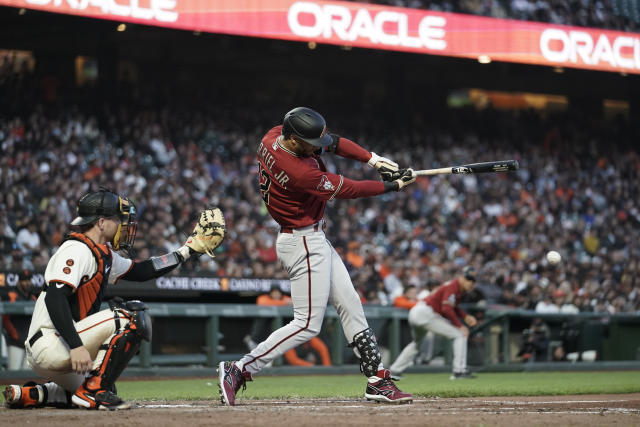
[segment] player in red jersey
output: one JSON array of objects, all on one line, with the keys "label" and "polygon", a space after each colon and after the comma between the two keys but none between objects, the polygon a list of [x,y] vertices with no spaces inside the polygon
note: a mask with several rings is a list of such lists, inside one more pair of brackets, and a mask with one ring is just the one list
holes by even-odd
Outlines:
[{"label": "player in red jersey", "polygon": [[474,316],[467,314],[458,304],[463,295],[469,292],[474,288],[476,277],[475,270],[470,265],[463,268],[462,274],[454,279],[439,286],[422,301],[418,302],[409,312],[409,324],[412,328],[413,340],[405,347],[391,367],[394,377],[402,372],[412,364],[413,359],[418,353],[418,348],[425,336],[430,331],[453,340],[453,369],[452,380],[474,378],[476,377],[467,371],[467,341],[469,333],[468,327],[459,320],[462,319],[470,327],[476,326],[477,321]]},{"label": "player in red jersey", "polygon": [[[259,190],[270,214],[281,227],[276,243],[278,259],[289,274],[294,312],[293,321],[274,332],[251,352],[236,362],[221,362],[219,366],[219,379],[223,404],[234,406],[237,391],[270,361],[315,336],[320,332],[327,303],[332,303],[339,314],[345,335],[359,358],[361,370],[368,379],[365,395],[370,400],[395,403],[412,401],[412,395],[399,390],[391,380],[389,371],[384,369],[375,336],[369,327],[358,295],[343,262],[323,232],[322,221],[327,201],[334,199],[351,199],[372,196],[402,189],[417,179],[412,169],[400,170],[395,162],[364,149],[351,140],[327,133],[325,119],[310,108],[298,107],[286,113],[282,126],[277,126],[268,131],[258,146],[257,155],[259,163]],[[328,172],[321,158],[322,153],[332,153],[342,157],[366,163],[378,170],[384,178],[398,178],[388,182],[368,180],[358,181]]]}]

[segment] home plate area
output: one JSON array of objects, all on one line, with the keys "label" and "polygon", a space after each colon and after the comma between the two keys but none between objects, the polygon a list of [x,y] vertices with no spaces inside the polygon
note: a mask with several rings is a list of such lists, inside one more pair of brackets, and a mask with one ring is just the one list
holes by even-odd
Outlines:
[{"label": "home plate area", "polygon": [[188,426],[221,425],[238,425],[280,427],[358,425],[394,425],[411,426],[438,425],[506,426],[519,425],[564,425],[596,426],[607,425],[628,426],[637,425],[640,418],[640,394],[610,395],[445,398],[416,398],[412,404],[394,405],[376,403],[360,399],[315,399],[257,400],[239,398],[235,407],[222,406],[218,400],[204,401],[147,401],[135,402],[134,409],[114,412],[102,411],[46,409],[30,410],[0,410],[0,416],[7,425],[25,425],[42,421],[49,426],[100,425],[120,425],[127,423],[154,427],[176,425]]}]

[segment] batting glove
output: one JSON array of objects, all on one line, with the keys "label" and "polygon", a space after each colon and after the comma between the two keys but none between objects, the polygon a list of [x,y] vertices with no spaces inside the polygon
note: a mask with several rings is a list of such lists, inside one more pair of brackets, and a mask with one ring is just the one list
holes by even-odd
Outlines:
[{"label": "batting glove", "polygon": [[416,181],[417,177],[417,176],[414,170],[410,168],[406,169],[399,170],[402,174],[400,178],[395,180],[398,184],[398,191],[402,190],[403,188]]},{"label": "batting glove", "polygon": [[374,167],[380,174],[383,180],[388,181],[392,181],[399,178],[393,174],[398,171],[398,164],[391,160],[385,157],[380,156],[373,152],[371,157],[367,163],[372,167]]}]

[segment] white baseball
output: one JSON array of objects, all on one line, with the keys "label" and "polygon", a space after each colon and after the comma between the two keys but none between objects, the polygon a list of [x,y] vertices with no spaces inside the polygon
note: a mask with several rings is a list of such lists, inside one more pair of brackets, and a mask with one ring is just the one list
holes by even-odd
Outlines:
[{"label": "white baseball", "polygon": [[550,251],[546,254],[546,258],[550,265],[555,265],[561,262],[561,255],[556,251]]}]

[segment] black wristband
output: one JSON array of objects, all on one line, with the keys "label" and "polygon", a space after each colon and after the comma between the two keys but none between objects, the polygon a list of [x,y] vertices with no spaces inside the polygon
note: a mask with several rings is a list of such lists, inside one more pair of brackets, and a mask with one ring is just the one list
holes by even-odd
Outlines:
[{"label": "black wristband", "polygon": [[399,183],[396,181],[392,181],[390,182],[384,182],[385,190],[384,188],[384,193],[390,192],[393,191],[398,191],[399,189]]},{"label": "black wristband", "polygon": [[169,272],[178,266],[183,260],[182,256],[177,251],[158,257],[154,257],[144,260],[145,261],[134,262],[130,270],[125,274],[120,278],[129,281],[141,282],[153,279],[161,276]]}]

